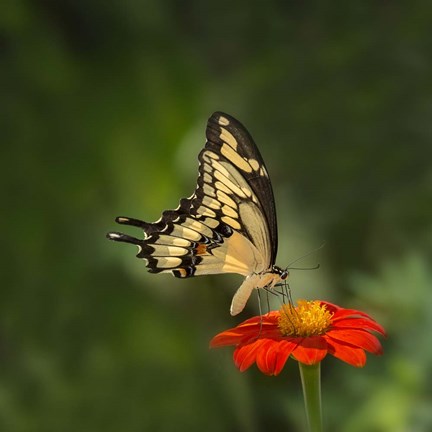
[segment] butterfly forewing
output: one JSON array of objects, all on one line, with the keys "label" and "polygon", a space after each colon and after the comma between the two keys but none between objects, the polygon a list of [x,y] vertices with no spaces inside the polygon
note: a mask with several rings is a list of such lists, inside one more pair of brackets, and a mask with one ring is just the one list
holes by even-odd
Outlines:
[{"label": "butterfly forewing", "polygon": [[232,164],[236,168],[246,182],[247,186],[243,192],[247,194],[249,190],[254,192],[258,204],[265,218],[265,224],[269,231],[269,238],[271,245],[271,263],[275,262],[277,251],[277,225],[275,205],[273,191],[266,167],[262,157],[253,139],[245,127],[238,121],[232,117],[224,113],[216,112],[210,118],[208,122],[206,133],[207,138],[206,149],[214,149],[217,154],[218,152],[228,160],[228,164]]}]

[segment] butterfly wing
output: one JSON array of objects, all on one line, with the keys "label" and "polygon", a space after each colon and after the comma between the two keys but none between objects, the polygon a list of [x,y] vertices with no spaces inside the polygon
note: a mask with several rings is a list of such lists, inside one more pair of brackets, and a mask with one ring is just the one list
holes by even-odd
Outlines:
[{"label": "butterfly wing", "polygon": [[216,112],[210,118],[206,129],[207,143],[199,155],[199,175],[195,192],[191,197],[182,199],[177,209],[164,211],[160,219],[154,223],[150,223],[126,217],[120,217],[115,220],[121,224],[141,227],[144,232],[144,239],[138,239],[122,233],[114,232],[108,234],[109,239],[136,244],[139,249],[137,257],[146,259],[149,271],[153,273],[170,272],[177,277],[188,277],[196,275],[224,273],[237,273],[247,276],[267,270],[274,264],[277,248],[277,233],[276,218],[272,188],[262,157],[247,130],[236,120],[226,114]]}]

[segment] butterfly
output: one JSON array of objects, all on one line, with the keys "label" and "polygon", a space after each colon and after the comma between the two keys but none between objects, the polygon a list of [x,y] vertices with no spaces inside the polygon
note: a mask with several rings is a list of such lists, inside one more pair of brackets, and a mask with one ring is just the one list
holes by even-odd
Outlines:
[{"label": "butterfly", "polygon": [[111,240],[137,245],[139,250],[137,257],[145,260],[149,273],[172,273],[175,277],[186,278],[201,275],[228,273],[236,273],[246,277],[233,297],[230,312],[234,316],[242,311],[254,288],[272,289],[288,277],[288,270],[275,266],[278,238],[274,196],[268,173],[261,155],[249,132],[238,120],[223,112],[215,112],[208,120],[205,146],[199,154],[199,174],[195,191],[190,197],[181,199],[178,207],[173,210],[165,210],[157,221],[150,223],[127,217],[116,217],[116,223],[142,228],[145,237],[141,239],[117,232],[111,232],[106,235]]}]

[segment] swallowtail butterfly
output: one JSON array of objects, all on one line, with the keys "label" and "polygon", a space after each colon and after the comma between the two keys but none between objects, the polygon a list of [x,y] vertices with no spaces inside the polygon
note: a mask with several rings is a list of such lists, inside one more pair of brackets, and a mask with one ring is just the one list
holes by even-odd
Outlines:
[{"label": "swallowtail butterfly", "polygon": [[242,311],[254,288],[272,288],[287,278],[288,271],[275,266],[278,237],[274,198],[271,183],[262,157],[250,134],[240,122],[226,114],[217,111],[209,118],[206,131],[207,143],[199,155],[199,173],[196,190],[189,198],[182,198],[176,210],[165,210],[157,221],[150,223],[127,217],[117,217],[116,222],[141,228],[144,232],[144,239],[139,239],[119,232],[111,232],[106,236],[112,240],[137,245],[139,250],[137,257],[147,260],[146,266],[151,273],[172,273],[175,277],[184,278],[200,275],[227,273],[237,273],[246,277],[233,298],[230,311],[233,316]]}]

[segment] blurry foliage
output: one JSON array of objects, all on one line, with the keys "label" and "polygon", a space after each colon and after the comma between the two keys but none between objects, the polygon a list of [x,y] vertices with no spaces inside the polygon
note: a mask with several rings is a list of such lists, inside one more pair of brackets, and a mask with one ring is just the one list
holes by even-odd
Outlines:
[{"label": "blurry foliage", "polygon": [[[282,428],[299,431],[304,420],[297,368],[293,361],[279,378],[262,377],[255,369],[240,375],[231,363],[229,350],[208,352],[208,341],[217,332],[238,322],[228,315],[230,298],[241,279],[232,275],[180,281],[168,276],[148,275],[131,248],[110,244],[103,237],[117,214],[152,220],[193,191],[197,168],[196,155],[203,145],[206,118],[215,110],[223,110],[239,118],[248,127],[262,151],[274,185],[279,219],[280,243],[278,262],[282,266],[326,242],[325,248],[298,263],[306,267],[321,262],[320,271],[292,271],[291,281],[294,297],[320,298],[369,311],[388,328],[384,358],[369,358],[366,368],[359,371],[330,358],[323,362],[324,411],[328,430],[422,431],[431,429],[431,333],[432,149],[431,3],[418,1],[405,5],[389,2],[378,3],[249,1],[211,3],[198,1],[101,1],[5,0],[0,6],[0,128],[2,171],[2,285],[0,311],[0,431],[112,431],[173,430],[254,431]],[[253,298],[240,319],[258,311]]]}]

